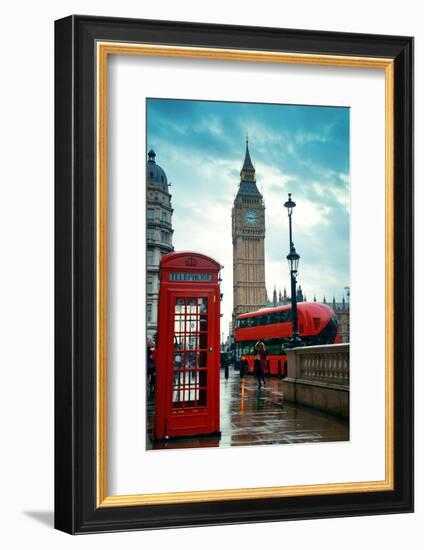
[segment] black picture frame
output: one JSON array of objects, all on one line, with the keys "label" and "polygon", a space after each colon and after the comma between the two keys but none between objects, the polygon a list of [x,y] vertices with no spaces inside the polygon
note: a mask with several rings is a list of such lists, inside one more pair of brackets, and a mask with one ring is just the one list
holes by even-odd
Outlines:
[{"label": "black picture frame", "polygon": [[[409,512],[413,511],[413,38],[407,37],[329,32],[83,16],[74,15],[55,22],[55,527],[71,534],[111,531],[272,521]],[[394,300],[395,343],[394,356],[394,490],[384,491],[187,503],[134,506],[98,507],[96,469],[96,142],[96,44],[99,40],[263,51],[387,58],[394,60]]]}]

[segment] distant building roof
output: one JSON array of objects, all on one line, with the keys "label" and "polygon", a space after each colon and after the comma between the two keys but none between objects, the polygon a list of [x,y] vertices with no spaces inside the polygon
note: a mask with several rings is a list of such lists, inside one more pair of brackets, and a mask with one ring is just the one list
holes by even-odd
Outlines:
[{"label": "distant building roof", "polygon": [[167,177],[165,171],[156,163],[155,159],[156,155],[155,151],[152,148],[148,153],[148,159],[146,167],[146,175],[147,183],[158,183],[162,185],[167,186],[168,182],[167,181]]}]

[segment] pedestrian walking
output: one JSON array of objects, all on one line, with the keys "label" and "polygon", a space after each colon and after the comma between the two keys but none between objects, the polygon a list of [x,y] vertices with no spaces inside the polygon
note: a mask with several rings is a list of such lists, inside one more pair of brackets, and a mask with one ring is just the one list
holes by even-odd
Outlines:
[{"label": "pedestrian walking", "polygon": [[260,341],[258,345],[258,352],[260,357],[262,370],[262,371],[264,375],[267,368],[267,354],[264,342]]},{"label": "pedestrian walking", "polygon": [[259,352],[255,357],[254,364],[254,373],[257,379],[258,384],[258,388],[261,388],[261,381],[265,387],[266,384],[262,367],[262,364]]},{"label": "pedestrian walking", "polygon": [[153,342],[148,338],[146,347],[147,349],[147,373],[148,387],[150,392],[153,392],[155,388],[155,350],[153,347]]},{"label": "pedestrian walking", "polygon": [[267,369],[267,354],[264,342],[260,340],[256,342],[254,349],[255,355],[259,355],[261,363],[261,366],[263,375],[264,375]]}]

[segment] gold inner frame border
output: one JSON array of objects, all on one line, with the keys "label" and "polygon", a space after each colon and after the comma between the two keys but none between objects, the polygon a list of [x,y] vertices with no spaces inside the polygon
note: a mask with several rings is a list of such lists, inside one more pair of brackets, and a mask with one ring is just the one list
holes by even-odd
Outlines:
[{"label": "gold inner frame border", "polygon": [[[97,78],[96,100],[97,104],[97,162],[96,186],[97,190],[96,226],[97,238],[96,270],[97,274],[97,327],[96,348],[97,406],[96,439],[97,507],[114,507],[267,498],[388,491],[394,489],[394,366],[393,362],[394,344],[394,60],[390,58],[379,58],[227,49],[156,45],[149,44],[97,41],[96,46]],[[128,55],[203,59],[342,67],[383,69],[385,73],[385,300],[386,306],[385,317],[385,480],[306,485],[263,487],[217,490],[138,494],[109,496],[107,490],[107,103],[107,64],[109,55]]]}]

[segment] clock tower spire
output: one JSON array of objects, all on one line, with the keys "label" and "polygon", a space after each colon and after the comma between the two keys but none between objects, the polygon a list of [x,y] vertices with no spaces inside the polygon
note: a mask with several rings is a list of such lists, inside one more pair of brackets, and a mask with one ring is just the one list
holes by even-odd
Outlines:
[{"label": "clock tower spire", "polygon": [[246,135],[246,146],[244,162],[240,172],[240,184],[234,202],[232,212],[233,271],[233,319],[240,314],[257,310],[266,304],[265,268],[264,253],[265,225],[265,208],[262,195],[259,191],[256,184],[256,172],[250,156],[248,139]]},{"label": "clock tower spire", "polygon": [[255,181],[255,169],[251,160],[248,145],[248,136],[246,136],[246,149],[244,162],[240,174],[242,181]]}]

